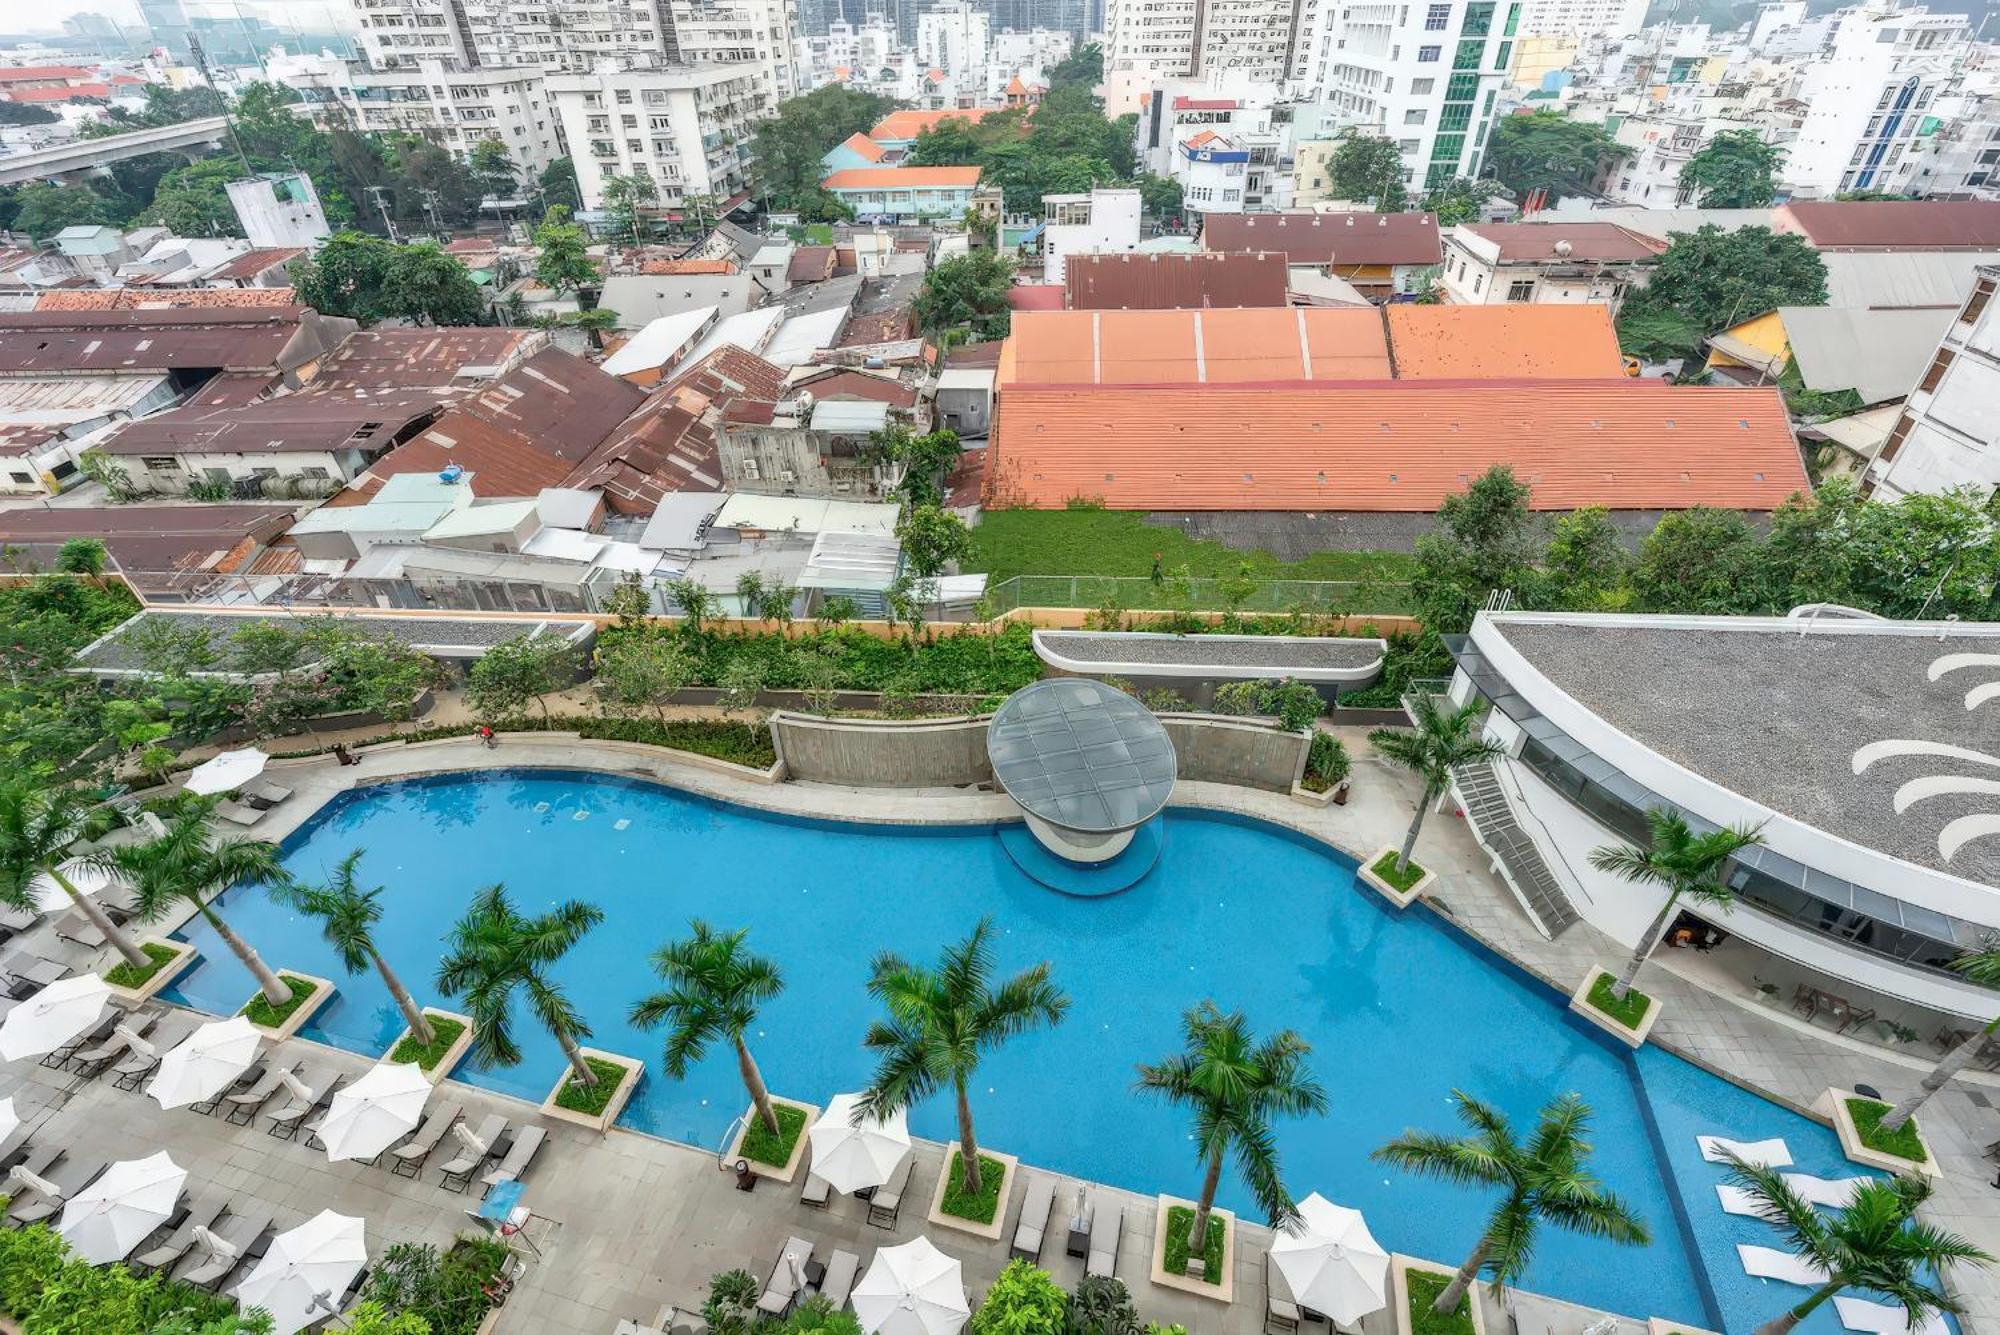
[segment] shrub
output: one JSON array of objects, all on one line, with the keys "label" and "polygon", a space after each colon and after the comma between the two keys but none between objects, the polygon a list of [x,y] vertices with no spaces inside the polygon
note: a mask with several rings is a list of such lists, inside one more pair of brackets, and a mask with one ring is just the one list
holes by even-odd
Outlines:
[{"label": "shrub", "polygon": [[70,1256],[66,1242],[44,1224],[0,1232],[0,1313],[17,1321],[25,1335],[103,1335],[107,1332],[151,1332],[182,1323],[197,1328],[227,1319],[235,1310],[234,1302],[157,1276],[140,1279],[123,1265],[95,1266]]},{"label": "shrub", "polygon": [[1068,1297],[1047,1272],[1024,1260],[1014,1260],[1008,1264],[988,1291],[970,1326],[972,1335],[1064,1335]]},{"label": "shrub", "polygon": [[1351,758],[1340,740],[1325,732],[1315,732],[1311,742],[1307,761],[1305,786],[1312,791],[1324,791],[1335,786],[1347,778],[1351,771]]},{"label": "shrub", "polygon": [[1085,1276],[1069,1300],[1066,1317],[1067,1335],[1139,1335],[1142,1329],[1127,1287],[1113,1276]]},{"label": "shrub", "polygon": [[462,1234],[446,1253],[429,1244],[400,1243],[389,1247],[367,1282],[365,1297],[395,1315],[415,1315],[428,1324],[431,1335],[473,1335],[492,1306],[484,1291],[505,1264],[508,1252],[507,1244],[480,1234]]},{"label": "shrub", "polygon": [[754,1276],[740,1268],[719,1273],[711,1279],[709,1293],[703,1307],[703,1317],[710,1335],[745,1335],[757,1322],[756,1304],[761,1294],[761,1286]]}]

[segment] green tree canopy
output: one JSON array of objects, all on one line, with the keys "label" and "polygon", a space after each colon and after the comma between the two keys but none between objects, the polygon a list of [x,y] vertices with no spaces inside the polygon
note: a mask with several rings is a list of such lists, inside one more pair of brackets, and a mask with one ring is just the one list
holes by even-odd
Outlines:
[{"label": "green tree canopy", "polygon": [[568,208],[557,205],[550,208],[532,236],[538,254],[534,271],[536,279],[558,294],[597,286],[601,279],[601,270],[587,254],[588,239],[583,228],[570,220],[571,214]]},{"label": "green tree canopy", "polygon": [[825,203],[819,199],[824,154],[854,133],[865,133],[898,105],[894,100],[832,84],[780,103],[774,115],[757,126],[754,139],[758,188],[767,196],[773,209],[823,212]]},{"label": "green tree canopy", "polygon": [[1103,53],[1100,45],[1094,42],[1084,45],[1045,71],[1051,90],[1069,86],[1081,86],[1087,89],[1093,88],[1103,81]]},{"label": "green tree canopy", "polygon": [[545,209],[566,208],[572,216],[581,207],[581,199],[576,180],[572,158],[564,156],[552,160],[539,176],[538,183]]},{"label": "green tree canopy", "polygon": [[1329,185],[1336,198],[1355,202],[1373,201],[1382,212],[1401,212],[1408,204],[1401,153],[1394,141],[1384,137],[1355,133],[1341,137],[1328,162]]},{"label": "green tree canopy", "polygon": [[470,153],[468,165],[473,180],[485,195],[504,198],[512,195],[519,187],[520,171],[504,141],[497,138],[487,138],[479,141]]},{"label": "green tree canopy", "polygon": [[214,156],[170,171],[161,178],[153,191],[151,204],[141,216],[141,220],[170,228],[175,234],[183,237],[242,236],[242,228],[225,186],[248,175],[235,156]]},{"label": "green tree canopy", "polygon": [[1628,318],[1670,311],[1701,331],[1703,338],[1781,306],[1818,306],[1826,303],[1826,269],[1818,254],[1802,236],[1776,234],[1766,227],[1743,227],[1730,232],[1708,223],[1692,233],[1675,233],[1645,287],[1628,298],[1622,314]]},{"label": "green tree canopy", "polygon": [[291,275],[301,300],[320,312],[369,322],[392,317],[434,324],[475,324],[483,318],[483,300],[465,265],[429,241],[400,246],[359,232],[346,231],[335,234],[318,252],[293,262]]},{"label": "green tree canopy", "polygon": [[1487,179],[1473,180],[1462,177],[1455,177],[1443,186],[1426,194],[1421,201],[1422,210],[1435,214],[1439,227],[1454,226],[1479,221],[1483,205],[1499,191],[1498,183]]},{"label": "green tree canopy", "polygon": [[913,305],[920,327],[928,332],[967,327],[982,337],[1004,337],[1009,326],[1010,310],[1007,300],[1015,268],[1011,259],[995,251],[977,250],[943,261],[928,273]]},{"label": "green tree canopy", "polygon": [[1551,201],[1584,191],[1596,178],[1606,160],[1626,156],[1630,151],[1616,142],[1603,126],[1572,120],[1555,111],[1540,111],[1501,117],[1495,122],[1489,140],[1487,160],[1490,173],[1520,199],[1537,189],[1547,189]]},{"label": "green tree canopy", "polygon": [[631,237],[636,244],[641,240],[645,213],[657,202],[659,195],[657,184],[651,176],[640,171],[625,175],[612,174],[605,179],[602,202],[605,210],[612,218],[618,231]]},{"label": "green tree canopy", "polygon": [[1679,176],[1681,189],[1694,192],[1696,201],[1701,208],[1767,208],[1776,196],[1776,175],[1784,157],[1783,150],[1769,143],[1754,129],[1720,131],[1687,161]]},{"label": "green tree canopy", "polygon": [[121,225],[127,218],[121,201],[104,195],[90,184],[55,185],[35,182],[20,188],[15,197],[16,211],[13,226],[38,242],[46,242],[67,227],[83,225]]}]

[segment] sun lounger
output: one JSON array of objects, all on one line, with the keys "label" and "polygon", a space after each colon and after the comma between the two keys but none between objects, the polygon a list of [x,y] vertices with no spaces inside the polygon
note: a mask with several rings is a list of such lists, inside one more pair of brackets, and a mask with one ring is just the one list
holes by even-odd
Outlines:
[{"label": "sun lounger", "polygon": [[544,1127],[531,1125],[522,1128],[500,1164],[482,1177],[482,1183],[489,1188],[503,1182],[515,1180],[524,1176],[546,1139],[547,1132]]},{"label": "sun lounger", "polygon": [[246,1206],[243,1213],[231,1213],[212,1235],[225,1245],[222,1249],[203,1248],[205,1259],[178,1277],[183,1282],[213,1291],[256,1250],[267,1244],[274,1231],[272,1211],[259,1206]]},{"label": "sun lounger", "polygon": [[1122,1229],[1122,1208],[1113,1200],[1101,1196],[1094,1202],[1092,1227],[1086,1270],[1087,1275],[1110,1277],[1114,1276]]},{"label": "sun lounger", "polygon": [[1268,1335],[1280,1331],[1287,1335],[1298,1330],[1302,1315],[1286,1279],[1267,1252],[1265,1258],[1265,1273],[1267,1300],[1264,1328]]},{"label": "sun lounger", "polygon": [[218,1192],[203,1192],[190,1202],[181,1218],[164,1240],[127,1261],[129,1265],[142,1271],[157,1271],[169,1268],[179,1262],[196,1243],[196,1228],[212,1229],[225,1207],[225,1197]]},{"label": "sun lounger", "polygon": [[1743,1162],[1757,1167],[1778,1168],[1790,1166],[1794,1161],[1783,1139],[1774,1139],[1752,1142],[1737,1141],[1715,1136],[1698,1136],[1697,1141],[1704,1159],[1711,1162],[1728,1163],[1732,1155]]},{"label": "sun lounger", "polygon": [[1814,1287],[1826,1283],[1829,1277],[1824,1269],[1807,1261],[1803,1257],[1772,1248],[1737,1244],[1740,1261],[1747,1273],[1754,1277],[1770,1279],[1806,1287]]},{"label": "sun lounger", "polygon": [[[44,1144],[31,1146],[15,1165],[10,1165],[6,1177],[0,1177],[0,1196],[11,1195],[17,1203],[32,1199],[33,1189],[26,1185],[27,1181],[38,1178],[46,1179],[55,1165],[64,1158],[65,1150],[59,1145]],[[7,1216],[11,1221],[13,1217],[11,1209]]]},{"label": "sun lounger", "polygon": [[0,1139],[0,1181],[4,1181],[4,1174],[12,1167],[14,1162],[25,1158],[30,1146],[30,1131],[25,1123],[15,1127],[6,1137]]},{"label": "sun lounger", "polygon": [[1838,1296],[1833,1300],[1839,1320],[1847,1329],[1879,1335],[1948,1335],[1950,1327],[1941,1315],[1932,1314],[1920,1325],[1912,1327],[1907,1309],[1899,1305],[1879,1303],[1854,1297]]},{"label": "sun lounger", "polygon": [[1035,1175],[1028,1185],[1011,1248],[1012,1257],[1039,1262],[1049,1219],[1053,1208],[1055,1189],[1055,1180],[1045,1175]]},{"label": "sun lounger", "polygon": [[807,1240],[795,1236],[788,1238],[755,1307],[758,1312],[780,1318],[788,1311],[803,1285],[805,1270],[812,1257],[813,1245]]},{"label": "sun lounger", "polygon": [[1716,1189],[1721,1209],[1726,1213],[1748,1217],[1761,1217],[1756,1197],[1747,1189],[1729,1184],[1717,1184]]},{"label": "sun lounger", "polygon": [[53,1050],[42,1058],[41,1066],[51,1069],[58,1069],[64,1066],[84,1048],[106,1041],[119,1023],[133,1021],[135,1017],[117,1008],[110,1008],[97,1025],[60,1047]]},{"label": "sun lounger", "polygon": [[107,937],[78,909],[73,908],[56,921],[53,931],[58,938],[92,949],[100,949],[108,944]]},{"label": "sun lounger", "polygon": [[889,1181],[876,1189],[869,1202],[867,1222],[877,1227],[894,1228],[898,1219],[902,1196],[907,1189],[913,1172],[914,1155],[905,1154]]},{"label": "sun lounger", "polygon": [[832,1189],[830,1183],[816,1174],[809,1173],[801,1194],[801,1202],[809,1208],[824,1209],[829,1205]]},{"label": "sun lounger", "polygon": [[64,978],[70,972],[69,965],[28,954],[18,954],[9,960],[6,969],[10,980],[7,994],[17,1000],[29,998],[42,989]]},{"label": "sun lounger", "polygon": [[300,1066],[299,1059],[290,1057],[274,1058],[267,1063],[261,1076],[245,1090],[224,1094],[220,1103],[225,1109],[225,1120],[232,1124],[247,1125],[253,1121],[266,1103],[283,1087],[284,1076],[290,1075],[297,1079]]},{"label": "sun lounger", "polygon": [[240,1074],[236,1081],[210,1098],[187,1105],[192,1111],[205,1116],[213,1113],[230,1094],[243,1092],[253,1088],[269,1076],[271,1069],[277,1061],[276,1056],[267,1054],[256,1060]]},{"label": "sun lounger", "polygon": [[214,814],[239,826],[248,828],[255,825],[265,815],[263,810],[225,800],[216,804],[213,810]]},{"label": "sun lounger", "polygon": [[101,1042],[76,1054],[70,1061],[70,1070],[86,1077],[94,1076],[110,1065],[132,1055],[131,1039],[145,1040],[158,1024],[158,1017],[147,1013],[115,1020],[112,1034]]},{"label": "sun lounger", "polygon": [[10,1208],[8,1218],[21,1225],[47,1221],[59,1213],[67,1200],[95,1180],[109,1165],[108,1159],[86,1156],[77,1158],[67,1158],[46,1175],[49,1183],[59,1189],[53,1197],[38,1190],[30,1193]]},{"label": "sun lounger", "polygon": [[411,1136],[389,1150],[389,1166],[393,1174],[415,1178],[420,1175],[425,1161],[451,1126],[461,1119],[463,1112],[462,1104],[452,1103],[447,1106],[433,1109]]},{"label": "sun lounger", "polygon": [[163,1019],[143,1040],[145,1048],[133,1047],[129,1055],[113,1068],[115,1087],[121,1090],[134,1090],[157,1069],[164,1054],[192,1035],[200,1024],[192,1015],[176,1014]]},{"label": "sun lounger", "polygon": [[819,1288],[819,1296],[827,1302],[834,1311],[841,1311],[847,1306],[860,1266],[860,1256],[851,1252],[836,1249],[829,1260]]},{"label": "sun lounger", "polygon": [[293,790],[263,778],[259,778],[243,785],[240,790],[253,806],[266,809],[279,805],[293,796]]},{"label": "sun lounger", "polygon": [[293,1140],[311,1116],[329,1099],[340,1080],[324,1070],[315,1070],[308,1074],[294,1077],[297,1085],[303,1087],[303,1093],[290,1082],[280,1081],[291,1093],[291,1100],[267,1117],[267,1134],[282,1139]]},{"label": "sun lounger", "polygon": [[1817,1206],[1841,1208],[1849,1204],[1855,1191],[1870,1179],[1862,1177],[1827,1179],[1808,1174],[1782,1174],[1782,1181],[1805,1200]]},{"label": "sun lounger", "polygon": [[472,1139],[488,1147],[483,1151],[478,1151],[461,1140],[458,1154],[441,1167],[440,1185],[462,1191],[466,1189],[472,1176],[490,1156],[493,1147],[506,1130],[506,1119],[500,1114],[489,1114],[470,1132]]}]

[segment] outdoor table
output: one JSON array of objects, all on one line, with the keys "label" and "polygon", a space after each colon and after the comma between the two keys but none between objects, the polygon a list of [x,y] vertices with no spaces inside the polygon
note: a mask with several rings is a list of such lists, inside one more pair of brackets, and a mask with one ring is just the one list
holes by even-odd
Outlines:
[{"label": "outdoor table", "polygon": [[804,1273],[807,1286],[815,1290],[822,1288],[827,1266],[817,1260],[808,1260],[804,1267]]}]

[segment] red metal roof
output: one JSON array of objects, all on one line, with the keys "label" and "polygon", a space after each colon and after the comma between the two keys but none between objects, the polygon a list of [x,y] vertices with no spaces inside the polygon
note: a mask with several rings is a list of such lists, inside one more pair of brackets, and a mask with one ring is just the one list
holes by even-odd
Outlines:
[{"label": "red metal roof", "polygon": [[832,173],[821,182],[829,190],[845,189],[868,190],[915,188],[956,188],[978,186],[982,169],[976,166],[930,166],[926,167],[884,167],[850,168]]},{"label": "red metal roof", "polygon": [[1064,309],[1065,291],[1064,286],[1053,284],[1015,284],[1009,289],[1008,300],[1011,309],[1018,312],[1039,311],[1059,311]]},{"label": "red metal roof", "polygon": [[213,406],[196,403],[129,422],[96,447],[111,455],[258,454],[330,451],[346,448],[381,449],[393,444],[401,434],[432,418],[443,406],[439,394],[424,390],[361,391],[316,389],[247,403],[227,402]]},{"label": "red metal roof", "polygon": [[1288,304],[1286,255],[1278,252],[1240,253],[1193,253],[1075,255],[1065,261],[1065,299],[1068,309],[1162,309],[1228,307],[1282,307]]},{"label": "red metal roof", "polygon": [[56,79],[71,80],[91,80],[95,75],[95,71],[86,67],[63,65],[48,65],[44,66],[24,66],[0,67],[0,84],[43,81]]},{"label": "red metal roof", "polygon": [[35,311],[233,308],[278,308],[291,306],[295,299],[294,289],[286,287],[145,289],[129,288],[91,288],[43,292],[36,300]]},{"label": "red metal roof", "polygon": [[1964,200],[1938,201],[1794,201],[1781,207],[1773,219],[1773,230],[1804,235],[1815,248],[1837,250],[2000,250],[2000,202]]},{"label": "red metal roof", "polygon": [[1426,213],[1339,213],[1209,214],[1203,221],[1202,243],[1205,250],[1225,252],[1256,251],[1284,252],[1294,265],[1435,265],[1442,261],[1436,218]]},{"label": "red metal roof", "polygon": [[482,368],[506,367],[531,341],[546,342],[539,331],[509,328],[436,326],[420,328],[376,329],[355,333],[332,355],[313,382],[314,387],[391,389],[414,386],[464,388],[469,377]]},{"label": "red metal roof", "polygon": [[1391,382],[1326,390],[1251,386],[1191,389],[1007,389],[999,399],[987,504],[1058,509],[1081,495],[1121,510],[1292,510],[1428,512],[1494,464],[1506,464],[1534,488],[1533,505],[1553,511],[1596,505],[1620,509],[1679,509],[1703,505],[1767,512],[1809,485],[1779,391],[1625,383]]},{"label": "red metal roof", "polygon": [[209,275],[209,280],[251,280],[274,268],[279,267],[306,253],[303,247],[259,248],[250,250]]},{"label": "red metal roof", "polygon": [[1664,252],[1667,244],[1609,222],[1466,224],[1464,230],[1496,245],[1501,263],[1571,261],[1626,262],[1650,259]]},{"label": "red metal roof", "polygon": [[1234,110],[1240,108],[1240,102],[1235,99],[1201,99],[1182,96],[1176,96],[1171,103],[1171,109],[1176,111],[1187,110]]}]

